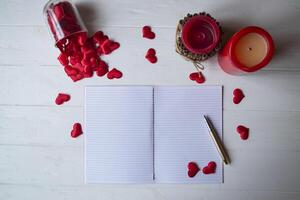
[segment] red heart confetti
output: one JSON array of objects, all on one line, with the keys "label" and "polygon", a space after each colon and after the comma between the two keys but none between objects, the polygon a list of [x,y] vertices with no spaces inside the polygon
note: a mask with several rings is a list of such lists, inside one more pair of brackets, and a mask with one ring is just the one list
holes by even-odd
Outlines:
[{"label": "red heart confetti", "polygon": [[69,101],[70,99],[70,95],[68,94],[63,93],[59,93],[56,98],[55,101],[55,102],[57,105],[61,105],[65,102]]},{"label": "red heart confetti", "polygon": [[204,83],[205,82],[205,78],[203,74],[200,72],[193,72],[195,73],[191,73],[189,76],[190,80],[195,81],[200,84]]},{"label": "red heart confetti", "polygon": [[102,43],[103,37],[104,37],[104,33],[101,31],[97,31],[97,33],[96,31],[92,37],[93,42],[94,40],[94,43]]},{"label": "red heart confetti", "polygon": [[245,96],[244,95],[242,90],[238,88],[236,88],[235,90],[234,88],[233,95],[233,103],[235,104],[239,104]]},{"label": "red heart confetti", "polygon": [[84,69],[84,77],[86,78],[94,76],[93,75],[93,70],[91,66],[89,65],[90,66],[85,66]]},{"label": "red heart confetti", "polygon": [[187,167],[188,169],[188,176],[191,178],[195,176],[200,170],[200,169],[196,163],[194,162],[189,162]]},{"label": "red heart confetti", "polygon": [[98,65],[98,68],[96,72],[99,77],[100,75],[100,77],[105,75],[108,71],[108,66],[104,61],[100,61]]},{"label": "red heart confetti", "polygon": [[77,74],[78,74],[78,70],[77,69],[70,66],[66,66],[64,69],[67,75],[69,76],[73,76]]},{"label": "red heart confetti", "polygon": [[84,78],[84,75],[77,73],[79,74],[73,75],[71,75],[70,78],[75,82],[76,82]]},{"label": "red heart confetti", "polygon": [[75,138],[82,134],[83,133],[82,128],[80,123],[75,123],[73,126],[73,128],[71,132],[71,137]]},{"label": "red heart confetti", "polygon": [[99,62],[100,61],[94,58],[91,58],[90,61],[92,70],[94,71],[98,71],[96,70],[99,68],[98,64]]},{"label": "red heart confetti", "polygon": [[101,46],[104,42],[105,41],[110,38],[106,35],[105,35],[99,40],[98,44]]},{"label": "red heart confetti", "polygon": [[[58,44],[58,46],[61,52],[58,58],[59,62],[64,66],[64,70],[69,77],[75,82],[85,78],[93,77],[93,73],[95,70],[98,76],[104,76],[109,70],[108,64],[105,64],[105,67],[101,66],[103,62],[99,56],[103,54],[107,55],[120,47],[119,43],[109,39],[108,36],[104,35],[102,31],[98,31],[90,38],[87,37],[87,33],[77,33],[70,36],[66,39],[61,40]],[[117,75],[113,78],[121,78],[120,73]]]},{"label": "red heart confetti", "polygon": [[115,68],[112,69],[112,70],[107,73],[107,78],[110,79],[115,79],[113,78],[118,79],[122,77],[122,72],[118,70]]},{"label": "red heart confetti", "polygon": [[85,43],[87,39],[87,35],[85,34],[79,34],[77,38],[78,41],[77,41],[80,46],[83,46]]},{"label": "red heart confetti", "polygon": [[111,51],[113,51],[119,48],[120,46],[121,45],[117,42],[111,41],[110,46]]},{"label": "red heart confetti", "polygon": [[206,174],[211,174],[215,173],[216,167],[216,163],[214,161],[210,161],[207,166],[205,166],[202,170],[203,173]]},{"label": "red heart confetti", "polygon": [[142,36],[145,38],[150,39],[154,39],[155,37],[155,33],[152,31],[150,26],[144,26],[142,29]]},{"label": "red heart confetti", "polygon": [[101,48],[102,52],[106,55],[111,53],[111,51],[110,47],[111,41],[108,39],[107,39],[102,43]]},{"label": "red heart confetti", "polygon": [[242,125],[238,125],[240,126],[237,126],[236,131],[240,134],[240,138],[243,140],[247,140],[249,136],[249,128],[246,127]]},{"label": "red heart confetti", "polygon": [[151,48],[149,49],[148,50],[146,54],[145,57],[151,64],[152,62],[152,64],[157,62],[156,52],[155,49]]},{"label": "red heart confetti", "polygon": [[101,51],[105,54],[109,54],[113,51],[119,48],[120,46],[121,45],[117,42],[112,41],[112,40],[107,39],[102,43],[101,47]]},{"label": "red heart confetti", "polygon": [[61,53],[57,59],[58,59],[61,64],[61,65],[65,66],[69,65],[67,64],[69,63],[68,58],[65,54]]}]

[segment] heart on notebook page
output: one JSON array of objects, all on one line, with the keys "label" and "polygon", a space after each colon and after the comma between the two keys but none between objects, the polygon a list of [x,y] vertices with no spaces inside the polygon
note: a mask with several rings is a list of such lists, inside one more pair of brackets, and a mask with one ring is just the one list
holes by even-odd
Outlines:
[{"label": "heart on notebook page", "polygon": [[203,74],[200,72],[193,72],[195,73],[191,73],[189,76],[190,80],[195,81],[200,84],[205,82],[205,78]]},{"label": "heart on notebook page", "polygon": [[238,88],[236,88],[233,92],[233,100],[234,104],[239,104],[245,96],[244,95],[242,90]]},{"label": "heart on notebook page", "polygon": [[247,140],[249,136],[249,128],[246,127],[242,125],[238,125],[236,129],[239,134],[241,139],[243,140]]},{"label": "heart on notebook page", "polygon": [[155,37],[155,33],[152,31],[150,26],[144,26],[142,29],[142,36],[145,38],[150,39],[154,39]]},{"label": "heart on notebook page", "polygon": [[196,163],[194,162],[189,162],[187,168],[188,166],[188,176],[191,178],[195,176],[200,170],[200,169]]},{"label": "heart on notebook page", "polygon": [[210,161],[207,166],[205,166],[202,170],[203,173],[206,174],[210,174],[215,173],[216,167],[216,163],[214,161]]}]

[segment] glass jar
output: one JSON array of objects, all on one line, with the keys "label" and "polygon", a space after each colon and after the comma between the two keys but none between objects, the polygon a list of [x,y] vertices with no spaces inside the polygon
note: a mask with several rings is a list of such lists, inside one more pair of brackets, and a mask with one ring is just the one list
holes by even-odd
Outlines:
[{"label": "glass jar", "polygon": [[61,43],[65,43],[65,41],[68,37],[77,33],[87,33],[87,30],[79,14],[77,9],[74,5],[70,0],[51,0],[45,5],[43,13],[45,17],[46,22],[51,33],[55,41],[55,45],[59,47],[60,42]]}]

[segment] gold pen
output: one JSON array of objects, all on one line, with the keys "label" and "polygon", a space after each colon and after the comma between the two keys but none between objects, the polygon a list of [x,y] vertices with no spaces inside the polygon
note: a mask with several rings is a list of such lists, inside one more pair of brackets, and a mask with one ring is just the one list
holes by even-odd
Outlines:
[{"label": "gold pen", "polygon": [[208,117],[204,115],[204,120],[210,134],[219,153],[222,159],[225,164],[229,164],[230,162],[230,160],[225,148],[220,138],[217,133]]}]

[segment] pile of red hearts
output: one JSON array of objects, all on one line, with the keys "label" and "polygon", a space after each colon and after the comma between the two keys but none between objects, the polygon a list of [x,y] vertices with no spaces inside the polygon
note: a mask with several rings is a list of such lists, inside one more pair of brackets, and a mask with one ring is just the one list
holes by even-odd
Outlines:
[{"label": "pile of red hearts", "polygon": [[99,76],[107,75],[108,79],[118,78],[122,78],[122,73],[118,70],[114,68],[113,70],[109,71],[108,65],[99,56],[109,54],[120,47],[119,43],[109,39],[110,38],[101,31],[96,32],[92,37],[88,37],[86,30],[74,8],[71,3],[64,1],[56,4],[52,4],[48,6],[46,14],[49,27],[55,39],[57,48],[58,47],[61,52],[58,58],[59,62],[63,65],[66,73],[74,82],[86,78],[93,77],[94,72]]},{"label": "pile of red hearts", "polygon": [[60,56],[58,58],[59,62],[63,65],[66,73],[73,81],[77,81],[84,78],[88,78],[93,76],[94,72],[99,76],[103,76],[106,74],[109,79],[122,77],[122,73],[118,70],[114,68],[114,69],[110,71],[108,65],[99,57],[104,54],[106,55],[109,54],[120,47],[119,43],[113,41],[108,38],[108,36],[104,35],[102,31],[98,31],[90,38],[88,38],[86,33],[80,33],[72,35],[67,38],[64,43],[61,42],[57,45],[61,52]]}]

